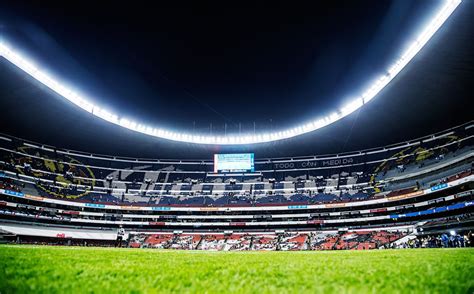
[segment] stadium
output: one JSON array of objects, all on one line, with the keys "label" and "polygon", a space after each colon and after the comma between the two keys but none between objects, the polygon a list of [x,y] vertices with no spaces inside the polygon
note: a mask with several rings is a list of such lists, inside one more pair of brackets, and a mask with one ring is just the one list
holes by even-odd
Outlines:
[{"label": "stadium", "polygon": [[[413,292],[473,293],[474,289],[474,172],[474,121],[472,101],[473,56],[472,37],[473,2],[442,0],[407,4],[400,1],[322,4],[316,12],[304,7],[258,5],[233,7],[230,11],[214,2],[202,6],[164,4],[158,13],[132,8],[117,8],[117,15],[103,15],[110,7],[77,8],[76,14],[64,7],[45,11],[36,3],[11,3],[0,6],[0,90],[0,293],[158,293],[258,293],[390,293]],[[275,59],[285,63],[283,67],[274,64]],[[291,51],[298,44],[305,50]]]}]

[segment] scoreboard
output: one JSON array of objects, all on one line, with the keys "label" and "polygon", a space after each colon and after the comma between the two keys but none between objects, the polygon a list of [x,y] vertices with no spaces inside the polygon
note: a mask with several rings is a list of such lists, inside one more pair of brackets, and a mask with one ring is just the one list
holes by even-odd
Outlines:
[{"label": "scoreboard", "polygon": [[244,172],[254,172],[254,153],[236,153],[232,154],[214,154],[214,173],[221,173]]}]

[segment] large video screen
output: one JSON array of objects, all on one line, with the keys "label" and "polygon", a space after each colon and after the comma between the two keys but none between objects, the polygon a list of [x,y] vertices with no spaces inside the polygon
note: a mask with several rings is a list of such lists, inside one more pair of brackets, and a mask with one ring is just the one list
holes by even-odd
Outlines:
[{"label": "large video screen", "polygon": [[254,153],[240,153],[238,154],[214,154],[214,172],[219,173],[246,172],[254,172]]}]

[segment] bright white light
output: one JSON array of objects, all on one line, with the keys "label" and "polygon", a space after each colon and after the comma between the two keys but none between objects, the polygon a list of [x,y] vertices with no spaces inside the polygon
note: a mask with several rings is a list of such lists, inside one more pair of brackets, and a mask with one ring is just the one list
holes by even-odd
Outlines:
[{"label": "bright white light", "polygon": [[461,0],[446,0],[444,4],[426,25],[422,32],[394,64],[388,69],[387,73],[381,76],[360,95],[337,111],[325,117],[321,117],[292,128],[269,133],[253,134],[244,134],[237,136],[220,136],[188,134],[159,128],[155,128],[135,122],[106,110],[96,105],[87,97],[82,97],[41,70],[34,63],[23,56],[14,48],[0,41],[0,55],[19,68],[75,105],[88,112],[109,122],[134,131],[161,138],[177,141],[201,144],[232,145],[251,144],[275,141],[293,137],[319,129],[333,123],[354,112],[370,101],[388,84],[392,81],[423,47],[443,24],[461,2]]},{"label": "bright white light", "polygon": [[450,235],[455,236],[456,234],[457,233],[453,230],[451,230],[450,233]]}]

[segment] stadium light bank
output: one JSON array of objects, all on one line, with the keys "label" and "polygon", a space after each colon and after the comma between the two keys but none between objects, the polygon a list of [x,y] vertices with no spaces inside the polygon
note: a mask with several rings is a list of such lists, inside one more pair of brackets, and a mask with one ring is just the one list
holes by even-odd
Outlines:
[{"label": "stadium light bank", "polygon": [[87,97],[81,96],[65,86],[57,79],[49,75],[19,53],[15,48],[0,40],[0,55],[19,68],[72,103],[93,115],[112,123],[137,132],[157,137],[176,141],[199,144],[230,145],[253,144],[275,141],[290,138],[320,129],[341,119],[354,112],[373,99],[390,81],[394,79],[424,46],[449,17],[461,2],[461,0],[446,0],[428,22],[416,39],[401,55],[399,59],[382,75],[361,94],[351,102],[329,115],[307,122],[296,127],[268,133],[221,136],[201,135],[180,132],[162,128],[150,126],[132,121],[124,116],[113,113],[95,104]]}]

